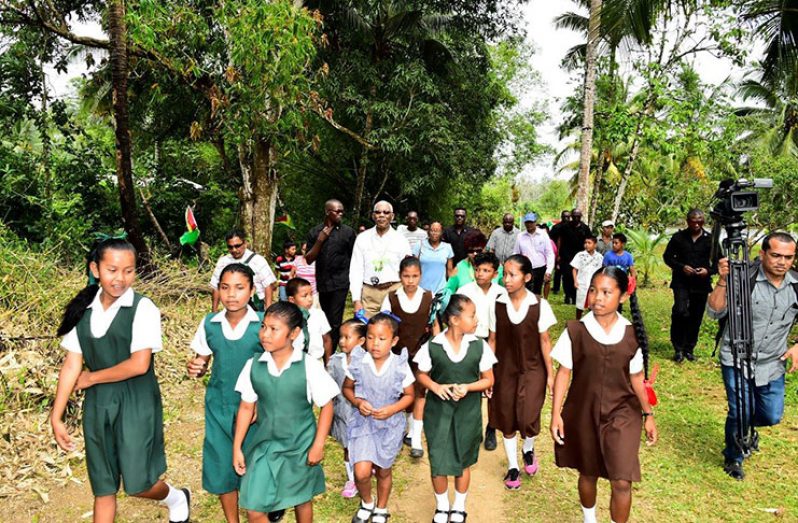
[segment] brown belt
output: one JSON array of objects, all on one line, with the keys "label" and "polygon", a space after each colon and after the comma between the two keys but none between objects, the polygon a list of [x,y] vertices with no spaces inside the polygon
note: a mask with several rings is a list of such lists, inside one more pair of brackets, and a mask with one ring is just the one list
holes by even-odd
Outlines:
[{"label": "brown belt", "polygon": [[400,282],[384,282],[386,283],[382,283],[375,285],[364,283],[364,286],[378,289],[379,290],[385,290],[395,285]]}]

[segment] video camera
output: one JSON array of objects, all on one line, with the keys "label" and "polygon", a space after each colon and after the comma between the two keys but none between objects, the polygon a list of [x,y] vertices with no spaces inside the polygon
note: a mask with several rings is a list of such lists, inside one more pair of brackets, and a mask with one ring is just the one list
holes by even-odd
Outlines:
[{"label": "video camera", "polygon": [[716,219],[720,220],[724,225],[741,221],[743,212],[757,210],[759,206],[758,192],[745,189],[773,188],[773,179],[765,178],[756,178],[752,180],[741,179],[736,181],[729,179],[720,182],[719,187],[714,197],[718,202],[710,214]]}]

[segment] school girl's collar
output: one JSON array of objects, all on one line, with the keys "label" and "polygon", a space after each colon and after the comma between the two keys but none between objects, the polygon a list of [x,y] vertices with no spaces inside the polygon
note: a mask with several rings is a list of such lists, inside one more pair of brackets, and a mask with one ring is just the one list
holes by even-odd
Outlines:
[{"label": "school girl's collar", "polygon": [[[133,305],[134,297],[134,292],[131,286],[123,294],[113,302],[109,308],[110,309],[121,307],[130,307]],[[101,293],[103,292],[101,286],[88,308],[92,308],[96,307],[100,310],[103,310],[102,304],[100,300]]]},{"label": "school girl's collar", "polygon": [[[449,341],[445,335],[448,330],[448,327],[434,337],[433,337],[432,341],[435,343],[448,346],[450,345]],[[469,343],[478,338],[473,334],[464,334],[463,336],[462,343]]]},{"label": "school girl's collar", "polygon": [[[523,289],[526,291],[526,295],[524,299],[521,304],[522,305],[526,302],[530,307],[538,303],[538,299],[536,298],[535,294],[527,289]],[[508,292],[505,292],[498,295],[496,301],[500,303],[509,304],[511,301],[511,299]]]},{"label": "school girl's collar", "polygon": [[[245,317],[242,319],[247,322],[260,322],[260,319],[257,314],[251,306],[247,305],[247,311]],[[223,309],[211,318],[211,322],[221,323],[225,316],[226,311]]]}]

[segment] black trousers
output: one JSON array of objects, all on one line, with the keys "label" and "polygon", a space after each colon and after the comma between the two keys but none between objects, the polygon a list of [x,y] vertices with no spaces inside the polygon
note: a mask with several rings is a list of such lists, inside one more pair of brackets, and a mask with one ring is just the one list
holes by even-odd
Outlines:
[{"label": "black trousers", "polygon": [[319,292],[319,301],[321,308],[324,312],[331,328],[330,334],[332,339],[333,353],[337,350],[339,335],[339,330],[342,323],[348,292],[347,288],[331,291]]},{"label": "black trousers", "polygon": [[704,291],[694,291],[684,288],[673,288],[674,302],[671,317],[670,339],[676,353],[692,353],[696,345],[708,297],[708,293]]},{"label": "black trousers", "polygon": [[555,266],[555,269],[553,274],[552,291],[554,294],[559,293],[561,285],[562,274],[559,267]]},{"label": "black trousers", "polygon": [[546,266],[541,266],[543,267],[533,268],[532,273],[532,291],[534,294],[541,295],[542,293],[542,288],[544,283],[544,279],[546,271]]},{"label": "black trousers", "polygon": [[562,271],[562,282],[563,292],[566,303],[575,304],[576,296],[576,289],[574,284],[573,273],[570,264],[574,257],[572,256],[566,260],[566,259],[561,258],[561,267],[565,267],[567,269]]}]

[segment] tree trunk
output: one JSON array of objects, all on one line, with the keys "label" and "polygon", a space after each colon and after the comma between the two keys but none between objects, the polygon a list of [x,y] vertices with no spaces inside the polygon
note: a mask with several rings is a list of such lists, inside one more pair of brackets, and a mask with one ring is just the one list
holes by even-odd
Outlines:
[{"label": "tree trunk", "polygon": [[251,154],[247,154],[243,148],[239,146],[239,158],[242,173],[241,214],[242,224],[250,240],[250,245],[254,251],[268,258],[271,256],[271,249],[273,226],[278,194],[279,180],[275,167],[276,159],[276,151],[271,142],[257,136],[253,141]]},{"label": "tree trunk", "polygon": [[598,204],[601,184],[604,175],[610,164],[609,156],[610,154],[607,150],[602,150],[600,156],[600,165],[595,174],[591,192],[592,196],[590,200],[590,210],[587,216],[587,223],[591,226],[595,225]]},{"label": "tree trunk", "polygon": [[602,0],[591,0],[590,7],[588,37],[586,52],[586,67],[584,93],[584,106],[581,139],[581,147],[576,206],[583,214],[587,214],[589,195],[589,180],[592,146],[594,102],[595,96],[595,83],[597,50],[599,38],[600,20],[602,4]]},{"label": "tree trunk", "polygon": [[614,202],[611,220],[617,222],[621,205],[629,179],[632,173],[633,166],[639,151],[640,141],[642,134],[642,128],[643,122],[642,117],[638,124],[632,148],[629,155],[622,177],[617,190]]},{"label": "tree trunk", "polygon": [[[362,149],[362,153],[357,170],[357,176],[353,206],[353,214],[356,224],[360,222],[362,207],[362,202],[365,190],[365,182],[367,174],[368,158],[369,148],[364,145]],[[373,127],[373,112],[370,106],[367,111],[364,130],[362,136],[364,140],[368,140],[371,131]],[[372,85],[369,91],[372,104],[376,96],[377,91],[376,86]]]},{"label": "tree trunk", "polygon": [[116,164],[117,178],[123,222],[129,240],[138,252],[139,267],[146,273],[152,269],[150,252],[142,234],[138,218],[135,192],[132,174],[131,147],[127,93],[128,61],[124,0],[110,0],[108,4],[108,18],[114,119],[115,123]]}]

